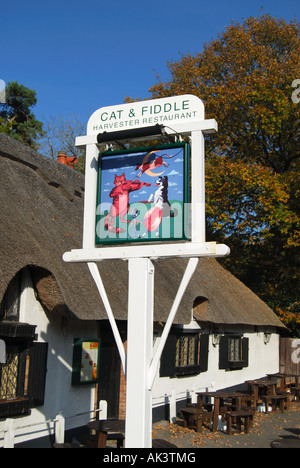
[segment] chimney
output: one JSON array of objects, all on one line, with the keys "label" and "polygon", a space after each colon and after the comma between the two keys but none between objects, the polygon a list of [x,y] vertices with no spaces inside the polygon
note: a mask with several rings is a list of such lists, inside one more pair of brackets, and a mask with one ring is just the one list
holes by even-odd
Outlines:
[{"label": "chimney", "polygon": [[58,162],[69,167],[74,168],[74,163],[75,165],[78,161],[79,160],[75,157],[67,157],[67,153],[64,151],[60,151],[58,152],[58,156],[57,158]]}]

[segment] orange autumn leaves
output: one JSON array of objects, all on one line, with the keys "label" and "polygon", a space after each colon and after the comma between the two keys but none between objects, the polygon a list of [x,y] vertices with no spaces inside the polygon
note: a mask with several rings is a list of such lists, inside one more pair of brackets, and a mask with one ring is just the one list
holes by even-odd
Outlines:
[{"label": "orange autumn leaves", "polygon": [[249,244],[269,239],[276,234],[272,231],[272,227],[276,227],[285,237],[285,243],[282,247],[299,246],[300,235],[298,229],[293,229],[299,222],[298,216],[289,206],[291,195],[289,186],[279,174],[274,174],[269,168],[256,164],[251,164],[240,161],[232,162],[228,157],[210,157],[206,169],[206,184],[207,216],[214,232],[220,234],[224,240],[232,235],[234,229],[245,244]]},{"label": "orange autumn leaves", "polygon": [[219,128],[218,134],[206,137],[206,207],[209,240],[225,241],[231,248],[230,258],[226,259],[226,266],[275,309],[279,307],[284,311],[293,310],[293,314],[297,316],[299,308],[300,234],[300,171],[300,105],[292,101],[293,81],[300,78],[300,28],[296,20],[290,22],[267,15],[263,15],[233,23],[208,44],[198,46],[202,51],[194,55],[185,54],[179,60],[168,62],[170,80],[162,82],[157,75],[157,82],[150,90],[153,98],[164,97],[182,94],[194,94],[204,101],[207,118],[216,118]]}]

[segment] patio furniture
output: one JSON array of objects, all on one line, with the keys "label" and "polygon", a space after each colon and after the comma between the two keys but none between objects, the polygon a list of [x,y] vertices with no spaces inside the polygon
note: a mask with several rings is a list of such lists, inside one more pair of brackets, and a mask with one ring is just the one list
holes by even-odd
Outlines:
[{"label": "patio furniture", "polygon": [[300,400],[300,386],[291,386],[290,389],[292,395],[294,395],[294,399],[299,402]]},{"label": "patio furniture", "polygon": [[225,416],[227,423],[227,433],[228,435],[232,435],[232,426],[235,425],[236,427],[237,432],[241,433],[241,428],[243,424],[244,426],[244,431],[247,435],[248,434],[252,425],[253,416],[254,412],[248,411],[228,411]]},{"label": "patio furniture", "polygon": [[274,411],[278,408],[279,408],[282,414],[287,407],[288,405],[287,399],[288,401],[288,397],[285,395],[265,395],[267,396],[262,396],[262,399],[265,404],[266,412],[267,413],[268,413],[269,403],[270,403],[272,407],[272,411]]},{"label": "patio furniture", "polygon": [[200,409],[197,407],[187,407],[181,409],[181,413],[184,419],[184,427],[190,428],[195,430],[197,432],[202,432],[202,426],[204,421],[212,421],[213,419],[213,411],[208,411],[204,409]]},{"label": "patio furniture", "polygon": [[214,398],[213,409],[213,424],[212,431],[216,432],[218,428],[219,418],[220,414],[224,421],[225,416],[228,411],[241,411],[244,404],[249,396],[249,395],[239,392],[231,392],[221,390],[214,392],[197,392],[197,400],[199,409],[202,409],[204,404],[205,404],[203,400],[206,398]]},{"label": "patio furniture", "polygon": [[272,395],[276,395],[276,388],[277,382],[273,381],[269,379],[259,379],[255,380],[250,380],[245,382],[248,386],[248,393],[251,393],[253,397],[253,406],[256,410],[258,402],[262,402],[262,398],[263,396]]},{"label": "patio furniture", "polygon": [[[274,378],[275,378],[279,380],[279,386],[281,391],[285,391],[291,387],[294,386],[300,386],[300,375],[296,374],[286,373],[279,372],[281,373],[269,374],[267,375],[269,379],[270,380]],[[288,382],[288,380],[293,380],[293,382]]]},{"label": "patio furniture", "polygon": [[92,421],[87,424],[87,427],[92,430],[96,431],[96,441],[95,448],[106,448],[106,444],[107,440],[116,440],[118,448],[123,444],[125,429],[125,420],[111,419],[103,420]]},{"label": "patio furniture", "polygon": [[178,448],[176,445],[170,442],[163,439],[152,439],[152,448],[157,448],[155,449],[161,448],[163,449]]},{"label": "patio furniture", "polygon": [[84,448],[86,447],[79,445],[81,444],[75,443],[54,443],[53,446],[53,448],[71,448]]},{"label": "patio furniture", "polygon": [[295,400],[295,396],[294,395],[290,390],[288,391],[283,391],[276,389],[276,395],[285,396],[287,398],[286,402],[285,409],[288,410],[290,409],[290,405],[291,401]]}]

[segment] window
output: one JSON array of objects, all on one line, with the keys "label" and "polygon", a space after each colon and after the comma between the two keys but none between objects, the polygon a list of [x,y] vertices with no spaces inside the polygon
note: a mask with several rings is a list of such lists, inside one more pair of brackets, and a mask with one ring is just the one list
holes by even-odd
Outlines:
[{"label": "window", "polygon": [[174,328],[171,332],[165,346],[161,359],[160,376],[165,377],[167,376],[172,377],[188,375],[195,375],[207,371],[208,359],[208,335],[201,334],[198,330],[189,330],[179,331]]},{"label": "window", "polygon": [[219,356],[219,369],[224,369],[229,370],[240,369],[244,367],[248,367],[248,353],[249,339],[243,337],[239,335],[226,335],[221,337],[220,341]]},{"label": "window", "polygon": [[0,338],[2,345],[5,350],[1,357],[0,368],[0,418],[9,417],[28,413],[32,407],[43,405],[44,401],[47,357],[48,344],[35,342],[35,325],[19,322],[19,311],[22,276],[22,272],[19,272],[11,282],[6,292],[0,305]]},{"label": "window", "polygon": [[231,362],[238,362],[242,361],[242,343],[241,338],[237,337],[229,337],[228,340],[228,361]]},{"label": "window", "polygon": [[5,417],[28,413],[30,408],[40,406],[44,404],[47,356],[48,344],[33,342],[30,344],[26,341],[20,341],[8,340],[6,347],[6,362],[0,365],[0,418]]},{"label": "window", "polygon": [[190,334],[188,335],[183,335],[177,338],[176,345],[176,349],[175,368],[183,368],[187,366],[192,366],[199,365],[200,349],[200,334]]},{"label": "window", "polygon": [[6,353],[6,363],[1,365],[0,370],[0,400],[7,400],[12,399],[17,397],[18,380],[19,368],[19,350],[17,346],[7,346]]}]

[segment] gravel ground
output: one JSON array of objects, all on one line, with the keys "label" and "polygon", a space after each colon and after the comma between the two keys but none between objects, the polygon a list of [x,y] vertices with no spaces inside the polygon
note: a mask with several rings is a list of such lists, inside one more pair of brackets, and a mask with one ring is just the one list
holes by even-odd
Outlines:
[{"label": "gravel ground", "polygon": [[176,424],[170,424],[164,421],[153,425],[153,438],[158,438],[167,440],[181,448],[270,448],[270,443],[276,439],[294,437],[300,437],[300,403],[292,403],[290,410],[283,413],[277,412],[268,414],[260,413],[255,414],[253,427],[249,435],[242,433],[229,436],[225,433],[221,432],[212,433],[207,427],[203,427],[202,433],[197,433],[194,431],[183,427],[182,420],[178,419]]}]

